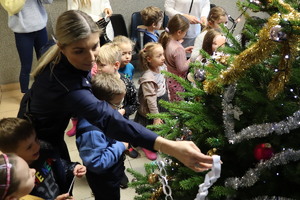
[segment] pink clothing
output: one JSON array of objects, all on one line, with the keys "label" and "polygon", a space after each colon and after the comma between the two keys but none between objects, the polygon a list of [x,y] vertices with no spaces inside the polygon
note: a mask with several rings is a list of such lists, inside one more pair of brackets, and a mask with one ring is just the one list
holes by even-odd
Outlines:
[{"label": "pink clothing", "polygon": [[[171,39],[168,43],[164,52],[165,52],[165,62],[168,71],[179,76],[183,78],[186,78],[189,67],[190,60],[186,60],[186,53],[184,48],[181,44],[181,43],[173,39]],[[170,101],[178,101],[182,100],[177,94],[176,96],[176,92],[184,92],[183,88],[178,82],[171,78],[167,78],[167,82],[170,96]]]}]

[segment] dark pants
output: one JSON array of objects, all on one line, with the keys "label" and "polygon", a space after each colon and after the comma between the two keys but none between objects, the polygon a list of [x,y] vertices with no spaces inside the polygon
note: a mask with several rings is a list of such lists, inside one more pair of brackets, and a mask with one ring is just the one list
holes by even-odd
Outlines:
[{"label": "dark pants", "polygon": [[94,195],[95,199],[96,200],[120,200],[120,183],[123,176],[125,172],[124,171],[125,169],[124,164],[123,157],[121,157],[118,163],[111,167],[107,172],[99,174],[94,173],[88,170],[87,171],[86,175],[87,181]]},{"label": "dark pants", "polygon": [[21,64],[21,69],[19,78],[21,90],[22,93],[24,93],[28,90],[30,77],[31,67],[32,69],[33,53],[33,49],[34,47],[36,53],[36,57],[39,58],[40,56],[40,49],[47,43],[48,39],[47,31],[46,28],[41,29],[41,30],[29,33],[14,33],[15,35],[16,46]]}]

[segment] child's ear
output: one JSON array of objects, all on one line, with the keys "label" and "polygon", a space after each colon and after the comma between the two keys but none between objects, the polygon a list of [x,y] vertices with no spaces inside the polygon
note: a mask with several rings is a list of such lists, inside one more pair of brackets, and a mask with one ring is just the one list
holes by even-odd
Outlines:
[{"label": "child's ear", "polygon": [[147,62],[151,62],[151,57],[147,56],[149,57],[146,57]]},{"label": "child's ear", "polygon": [[114,65],[114,68],[117,70],[119,70],[121,64],[120,61],[116,61]]}]

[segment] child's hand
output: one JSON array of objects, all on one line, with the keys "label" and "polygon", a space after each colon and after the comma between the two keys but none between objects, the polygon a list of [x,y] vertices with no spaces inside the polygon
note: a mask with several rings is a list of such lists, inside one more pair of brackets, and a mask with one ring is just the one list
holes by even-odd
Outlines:
[{"label": "child's hand", "polygon": [[158,118],[157,118],[153,120],[153,125],[162,124],[164,123],[162,119]]},{"label": "child's hand", "polygon": [[69,193],[67,193],[57,196],[55,200],[67,200],[65,199],[75,200],[74,197],[69,195]]},{"label": "child's hand", "polygon": [[126,150],[128,149],[129,145],[127,142],[123,142],[124,146],[125,146]]},{"label": "child's hand", "polygon": [[76,176],[80,178],[84,175],[86,174],[86,167],[82,165],[78,165],[80,164],[76,165],[73,172],[74,174],[74,176]]},{"label": "child's hand", "polygon": [[125,113],[125,109],[119,109],[118,112],[122,115],[126,114]]},{"label": "child's hand", "polygon": [[192,53],[192,51],[194,47],[195,46],[188,46],[190,47],[186,47],[185,50],[186,53]]}]

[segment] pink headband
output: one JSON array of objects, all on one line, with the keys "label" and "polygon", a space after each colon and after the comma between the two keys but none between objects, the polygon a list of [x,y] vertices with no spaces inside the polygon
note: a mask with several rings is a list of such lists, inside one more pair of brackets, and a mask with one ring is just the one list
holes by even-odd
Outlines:
[{"label": "pink headband", "polygon": [[4,199],[4,198],[6,195],[8,191],[10,184],[10,171],[12,166],[9,162],[9,160],[6,154],[2,154],[5,162],[5,164],[0,165],[0,169],[6,169],[6,184],[1,184],[0,187],[3,188],[4,188],[4,192],[2,198],[0,199]]}]

